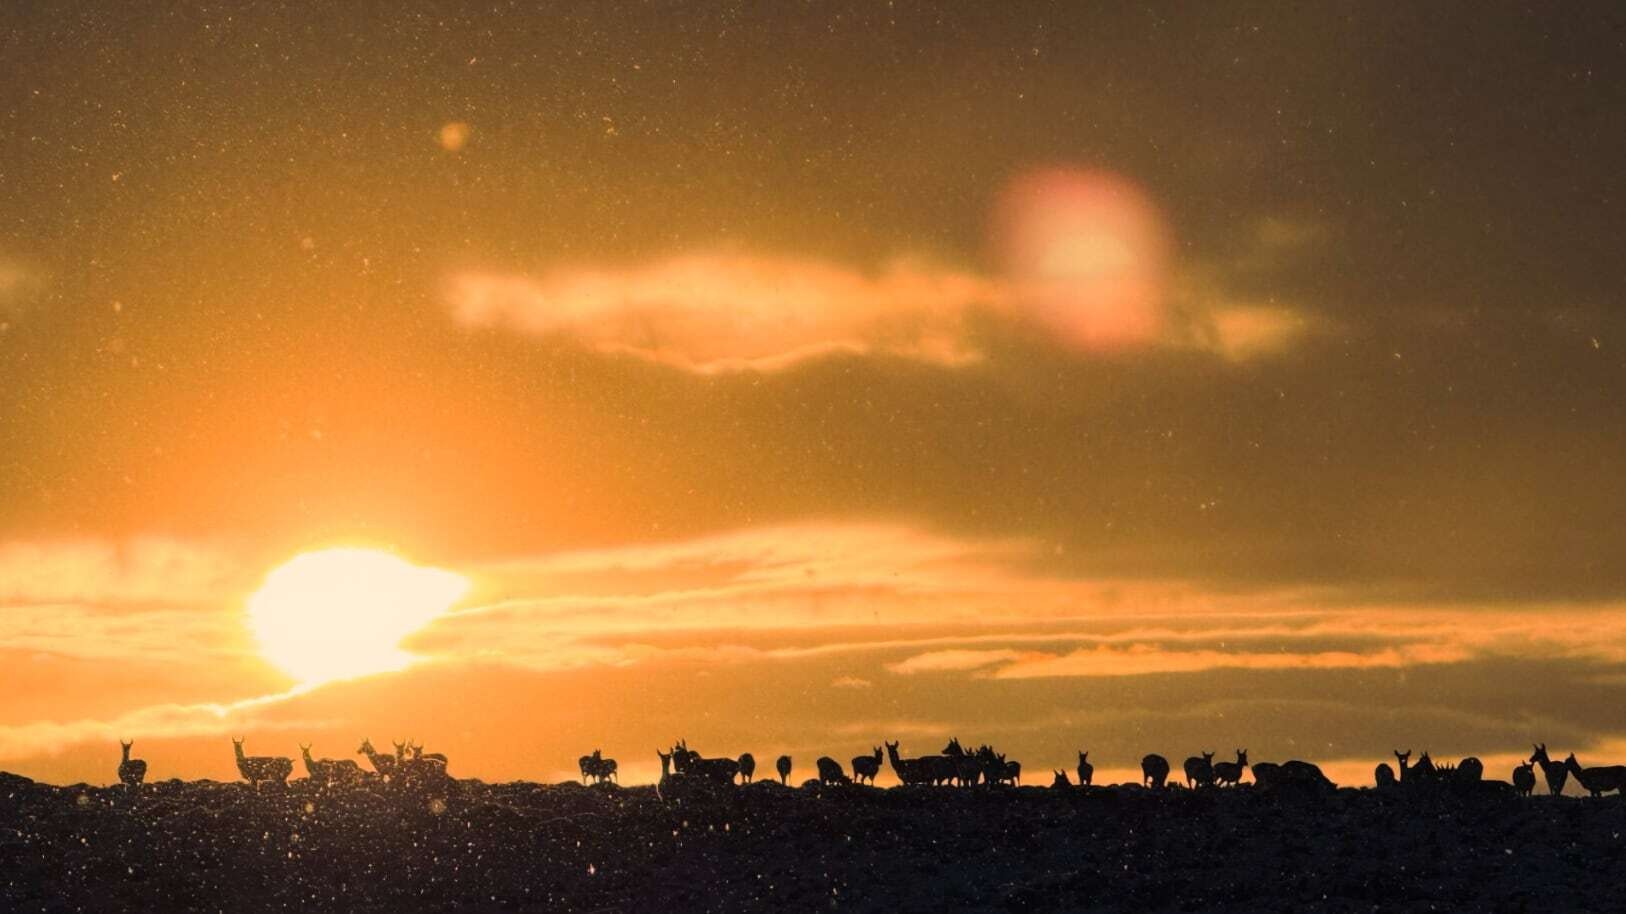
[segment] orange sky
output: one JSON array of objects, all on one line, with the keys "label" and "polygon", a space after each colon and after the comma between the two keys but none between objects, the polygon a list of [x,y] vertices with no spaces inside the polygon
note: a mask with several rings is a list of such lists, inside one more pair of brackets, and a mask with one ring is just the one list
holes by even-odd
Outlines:
[{"label": "orange sky", "polygon": [[[1173,12],[1073,5],[1012,16],[984,3],[479,11],[407,2],[391,9],[0,10],[0,768],[58,782],[110,780],[120,738],[133,738],[153,777],[233,777],[229,736],[247,736],[251,752],[350,756],[361,740],[422,739],[467,777],[555,779],[599,746],[635,780],[680,736],[707,753],[850,757],[892,738],[921,754],[947,741],[990,742],[1042,773],[1086,749],[1106,777],[1151,751],[1317,759],[1359,781],[1395,748],[1508,765],[1533,739],[1605,761],[1626,746],[1626,410],[1622,304],[1618,29],[1506,9],[1473,11],[1475,33],[1498,38],[1494,69],[1443,6],[1366,13],[1228,6]],[[268,575],[297,557],[336,546],[380,550],[420,570],[357,590],[345,570],[256,602]]]}]

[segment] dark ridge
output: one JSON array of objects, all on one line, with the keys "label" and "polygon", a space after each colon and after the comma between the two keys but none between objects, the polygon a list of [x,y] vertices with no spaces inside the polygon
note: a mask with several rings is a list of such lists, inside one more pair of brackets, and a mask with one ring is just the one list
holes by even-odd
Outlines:
[{"label": "dark ridge", "polygon": [[1626,855],[1620,837],[1623,805],[1607,800],[1516,796],[1506,783],[1485,782],[1460,789],[1146,789],[1140,786],[947,789],[821,785],[787,788],[768,778],[745,787],[709,785],[657,794],[656,787],[446,780],[424,790],[373,782],[325,789],[303,780],[257,790],[244,783],[160,781],[140,788],[51,786],[0,773],[0,911],[342,911],[346,910],[613,911],[1306,910],[1614,909],[1619,894],[1610,874]]}]

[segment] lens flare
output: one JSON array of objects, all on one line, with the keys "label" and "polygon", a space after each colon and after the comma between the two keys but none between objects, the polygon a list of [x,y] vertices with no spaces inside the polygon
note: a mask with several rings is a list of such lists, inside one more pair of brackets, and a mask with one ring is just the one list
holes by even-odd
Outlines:
[{"label": "lens flare", "polygon": [[1067,346],[1085,349],[1109,349],[1153,342],[1160,336],[1164,324],[1163,301],[1168,242],[1164,220],[1154,203],[1138,186],[1126,178],[1104,171],[1053,168],[1024,172],[1009,183],[998,201],[993,222],[993,244],[1011,281],[1022,313],[1041,323]]}]

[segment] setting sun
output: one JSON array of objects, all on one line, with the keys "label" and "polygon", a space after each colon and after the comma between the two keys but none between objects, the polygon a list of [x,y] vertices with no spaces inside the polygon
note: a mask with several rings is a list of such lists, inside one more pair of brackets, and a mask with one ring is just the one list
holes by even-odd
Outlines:
[{"label": "setting sun", "polygon": [[389,553],[359,548],[335,548],[300,555],[270,572],[247,606],[250,625],[265,658],[306,685],[406,668],[414,657],[400,647],[401,640],[441,614],[469,589],[466,578],[445,570],[415,566]]}]

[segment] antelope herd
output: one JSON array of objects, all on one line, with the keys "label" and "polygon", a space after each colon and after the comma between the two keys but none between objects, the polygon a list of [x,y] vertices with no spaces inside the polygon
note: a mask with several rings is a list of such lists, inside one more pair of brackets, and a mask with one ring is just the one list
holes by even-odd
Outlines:
[{"label": "antelope herd", "polygon": [[[851,777],[838,761],[826,755],[815,760],[816,777],[806,782],[823,785],[874,784],[885,760],[901,786],[1021,785],[1021,764],[985,743],[970,751],[953,737],[938,754],[905,758],[898,742],[888,742],[850,760]],[[299,745],[309,782],[319,787],[338,787],[380,781],[413,787],[449,783],[448,758],[409,740],[393,743],[394,754],[377,751],[369,739],[363,739],[355,754],[365,756],[372,770],[368,771],[354,760],[313,758],[310,744]],[[1234,760],[1216,762],[1214,752],[1203,752],[1184,759],[1182,788],[1195,789],[1238,787],[1249,772],[1256,788],[1335,787],[1316,764],[1298,760],[1250,763],[1247,749],[1237,749]],[[1583,767],[1572,752],[1561,763],[1552,760],[1544,743],[1537,743],[1529,759],[1511,770],[1511,784],[1518,796],[1531,796],[1536,786],[1535,768],[1539,767],[1551,795],[1561,795],[1571,777],[1593,798],[1612,792],[1626,798],[1626,765]],[[755,771],[755,756],[705,757],[680,739],[667,751],[655,750],[661,766],[660,789],[672,789],[688,782],[715,786],[752,783]],[[1470,784],[1483,780],[1484,765],[1472,755],[1452,764],[1436,763],[1425,750],[1413,763],[1410,749],[1394,751],[1397,769],[1383,762],[1374,769],[1374,783],[1380,789],[1419,784]],[[232,739],[237,771],[251,785],[286,784],[295,767],[291,757],[246,755],[243,739]],[[596,749],[578,760],[582,783],[619,783],[617,761]],[[149,768],[144,760],[130,757],[134,741],[122,740],[118,779],[128,790],[141,787]],[[1156,789],[1168,786],[1170,762],[1159,754],[1148,754],[1141,759],[1141,786]],[[1081,749],[1076,770],[1077,786],[1093,786],[1094,767]],[[782,754],[774,762],[780,785],[788,786],[794,760]],[[1051,787],[1073,787],[1068,770],[1054,769]]]}]

